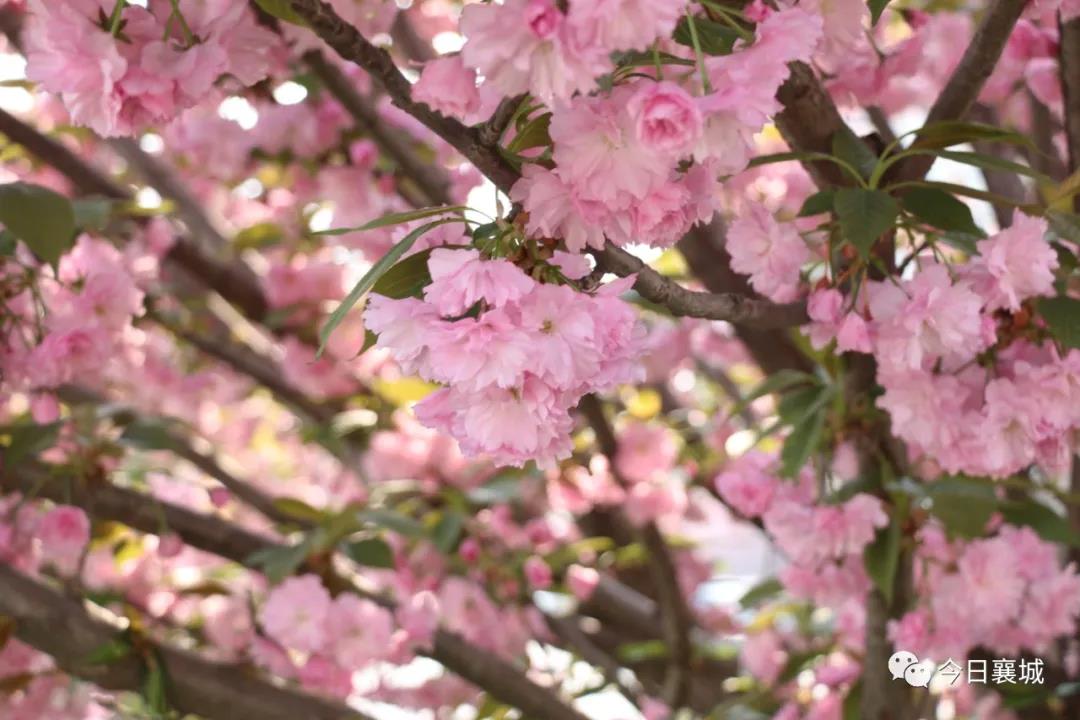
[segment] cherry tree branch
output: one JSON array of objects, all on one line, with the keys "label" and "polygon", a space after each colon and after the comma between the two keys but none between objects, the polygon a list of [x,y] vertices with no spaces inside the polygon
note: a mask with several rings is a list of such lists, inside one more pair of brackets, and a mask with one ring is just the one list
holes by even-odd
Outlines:
[{"label": "cherry tree branch", "polygon": [[[1063,94],[1065,132],[1068,150],[1068,165],[1070,174],[1080,169],[1080,16],[1067,22],[1059,22],[1060,37],[1059,42],[1059,61]],[[1074,208],[1080,213],[1080,194],[1074,198]]]},{"label": "cherry tree branch", "polygon": [[638,274],[634,287],[645,299],[668,308],[676,315],[706,319],[725,320],[732,323],[750,325],[763,329],[790,327],[808,322],[805,302],[778,304],[739,293],[727,292],[715,293],[690,290],[664,277],[633,255],[609,243],[600,251],[596,252],[597,261],[602,268],[621,276]]},{"label": "cherry tree branch", "polygon": [[211,661],[192,652],[145,637],[140,638],[139,651],[110,663],[96,663],[90,660],[97,649],[120,638],[121,628],[89,613],[82,602],[20,572],[10,565],[0,563],[0,613],[15,619],[15,635],[26,643],[51,656],[62,670],[109,690],[139,690],[144,686],[145,666],[139,652],[159,663],[166,676],[165,693],[170,707],[183,713],[191,713],[213,720],[371,720],[368,716],[339,703],[273,684],[244,666]]},{"label": "cherry tree branch", "polygon": [[[931,107],[925,125],[962,119],[975,103],[983,87],[995,68],[1016,23],[1027,4],[1027,0],[996,0],[984,14],[966,51],[944,87]],[[895,174],[897,181],[917,180],[925,176],[935,162],[934,155],[915,155],[900,163]]]},{"label": "cherry tree branch", "polygon": [[[690,689],[689,667],[691,652],[690,638],[692,619],[679,585],[676,569],[666,542],[654,522],[648,522],[639,531],[640,539],[648,554],[648,563],[652,576],[660,611],[661,634],[667,647],[668,663],[663,686],[664,699],[674,710],[686,704]],[[604,413],[602,404],[593,394],[582,397],[579,408],[593,429],[601,452],[610,460],[612,474],[623,488],[628,485],[615,468],[615,457],[618,451],[618,440]]]},{"label": "cherry tree branch", "polygon": [[109,146],[128,163],[131,168],[150,186],[154,187],[163,197],[171,199],[175,203],[177,216],[187,227],[193,239],[199,242],[204,253],[213,256],[226,250],[229,243],[217,226],[209,217],[203,203],[194,197],[183,182],[162,162],[144,151],[135,140],[128,138],[117,138],[109,141]]}]

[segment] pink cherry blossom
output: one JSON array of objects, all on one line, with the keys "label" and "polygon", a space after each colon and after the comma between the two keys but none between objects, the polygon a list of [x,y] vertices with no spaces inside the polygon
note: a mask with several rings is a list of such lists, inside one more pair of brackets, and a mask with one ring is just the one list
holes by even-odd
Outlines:
[{"label": "pink cherry blossom", "polygon": [[749,518],[757,517],[765,513],[771,504],[776,487],[779,481],[773,473],[775,462],[771,457],[759,452],[750,452],[729,464],[724,472],[717,476],[714,483],[724,501],[742,515]]},{"label": "pink cherry blossom", "polygon": [[603,222],[608,214],[606,207],[598,201],[585,200],[576,193],[573,186],[565,182],[558,171],[551,171],[536,165],[526,165],[522,171],[522,177],[513,186],[510,195],[515,202],[520,202],[528,213],[526,228],[531,236],[561,238],[569,251],[580,252],[589,247],[600,249],[604,244]]},{"label": "pink cherry blossom", "polygon": [[54,508],[46,513],[40,520],[37,527],[37,533],[45,560],[54,565],[63,573],[68,574],[75,572],[80,558],[90,539],[90,523],[84,511],[77,507],[62,505]]},{"label": "pink cherry blossom", "polygon": [[607,50],[643,50],[656,39],[670,34],[687,7],[685,0],[598,0],[594,2],[570,2],[569,22],[574,26],[575,32],[594,38],[599,45]]},{"label": "pink cherry blossom", "polygon": [[419,79],[412,89],[413,98],[448,116],[464,119],[473,115],[480,107],[481,100],[477,88],[475,70],[464,67],[460,55],[438,58],[426,63]]},{"label": "pink cherry blossom", "polygon": [[727,249],[732,258],[731,267],[738,272],[750,276],[750,283],[756,291],[777,302],[791,301],[796,297],[800,270],[810,257],[809,251],[793,225],[778,223],[772,215],[763,205],[753,204],[748,206],[744,215],[737,217],[730,225],[727,237]]},{"label": "pink cherry blossom", "polygon": [[753,676],[766,685],[771,685],[778,679],[779,675],[787,661],[788,655],[778,634],[772,631],[767,630],[749,635],[741,647],[739,656],[740,662]]},{"label": "pink cherry blossom", "polygon": [[702,115],[692,97],[678,85],[670,82],[644,83],[629,100],[628,111],[634,119],[637,138],[645,147],[667,153],[680,154],[691,148],[700,138],[702,130]]},{"label": "pink cherry blossom", "polygon": [[496,307],[518,300],[533,288],[534,282],[506,260],[482,260],[478,250],[454,250],[437,248],[431,252],[428,263],[432,281],[424,290],[424,297],[430,303],[435,305],[443,316],[461,315],[481,299]]},{"label": "pink cherry blossom", "polygon": [[466,6],[462,14],[460,28],[468,40],[460,53],[465,66],[473,68],[506,96],[529,91],[546,101],[569,98],[575,91],[585,91],[592,87],[595,77],[606,72],[610,65],[604,48],[573,31],[562,12],[553,0],[509,0],[503,4],[473,4]]},{"label": "pink cherry blossom", "polygon": [[334,600],[325,617],[328,652],[341,667],[351,670],[359,669],[370,662],[384,656],[387,652],[393,628],[391,612],[370,601],[347,593],[339,596]]},{"label": "pink cherry blossom", "polygon": [[1022,301],[1032,297],[1053,295],[1054,271],[1058,266],[1057,254],[1044,237],[1047,228],[1044,220],[1017,213],[1013,225],[988,239],[977,242],[981,262],[975,262],[973,269],[975,289],[986,298],[987,308],[991,310],[1002,308],[1014,311],[1018,310]]},{"label": "pink cherry blossom", "polygon": [[550,587],[552,582],[552,572],[550,566],[540,557],[533,555],[526,559],[523,567],[523,571],[527,582],[532,588],[540,590],[546,589]]},{"label": "pink cherry blossom", "polygon": [[325,647],[330,637],[327,632],[332,603],[328,593],[317,576],[305,575],[288,578],[272,589],[259,612],[259,622],[270,637],[288,648],[308,652],[319,652]]},{"label": "pink cherry blossom", "polygon": [[574,596],[579,600],[583,601],[588,599],[595,591],[600,579],[599,574],[595,569],[573,564],[568,568],[566,577],[568,587]]}]

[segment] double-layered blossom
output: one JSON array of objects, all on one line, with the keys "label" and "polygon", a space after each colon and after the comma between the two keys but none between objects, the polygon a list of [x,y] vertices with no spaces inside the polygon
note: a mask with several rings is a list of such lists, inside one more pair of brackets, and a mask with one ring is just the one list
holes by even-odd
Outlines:
[{"label": "double-layered blossom", "polygon": [[[584,393],[604,389],[639,375],[634,356],[640,341],[633,312],[607,289],[591,296],[564,286],[537,283],[505,259],[482,259],[476,250],[436,249],[427,262],[433,280],[424,291],[425,299],[393,300],[376,295],[370,300],[365,315],[368,328],[379,334],[379,345],[387,347],[406,371],[445,385],[416,406],[416,415],[424,424],[457,438],[465,455],[489,455],[497,463],[519,465],[530,459],[547,462],[570,454],[570,410]],[[480,308],[476,316],[456,317],[475,305]]]},{"label": "double-layered blossom", "polygon": [[1054,295],[1054,272],[1058,267],[1058,255],[1044,237],[1047,229],[1045,220],[1025,215],[1017,212],[1012,226],[976,244],[980,256],[968,268],[974,289],[985,298],[987,310],[1005,309],[1016,312],[1024,300],[1038,296]]},{"label": "double-layered blossom", "polygon": [[764,205],[755,203],[747,206],[743,214],[736,218],[728,228],[726,249],[731,257],[731,268],[738,272],[749,276],[752,287],[759,293],[777,302],[791,301],[796,298],[801,268],[810,259],[810,252],[794,225],[787,223],[779,223]]},{"label": "double-layered blossom", "polygon": [[413,100],[427,104],[433,109],[447,116],[464,119],[477,111],[480,107],[481,102],[475,70],[465,67],[460,55],[435,59],[425,64],[420,77],[412,89]]},{"label": "double-layered blossom", "polygon": [[248,6],[223,0],[182,0],[175,4],[165,0],[151,0],[145,8],[129,4],[120,11],[117,37],[100,19],[112,17],[113,3],[102,0],[31,0],[31,18],[26,35],[28,77],[61,96],[75,124],[85,125],[104,136],[132,135],[146,126],[170,121],[182,111],[205,99],[217,80],[225,74],[248,86],[264,78],[270,69],[277,36],[258,25]]},{"label": "double-layered blossom", "polygon": [[480,73],[486,81],[508,96],[528,91],[548,102],[558,99],[567,99],[576,91],[586,91],[592,88],[596,77],[608,71],[610,63],[607,53],[593,38],[576,30],[554,0],[509,0],[502,4],[469,4],[463,11],[459,28],[468,40],[460,53],[464,64]]},{"label": "double-layered blossom", "polygon": [[319,652],[325,647],[329,637],[327,620],[333,605],[330,596],[316,575],[305,575],[288,578],[273,588],[259,612],[259,622],[270,637],[285,647],[305,652]]}]

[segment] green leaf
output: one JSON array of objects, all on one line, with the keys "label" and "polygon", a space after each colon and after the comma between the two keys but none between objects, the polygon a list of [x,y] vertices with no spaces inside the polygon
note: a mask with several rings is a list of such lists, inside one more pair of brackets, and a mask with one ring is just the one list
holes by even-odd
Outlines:
[{"label": "green leaf", "polygon": [[817,386],[812,386],[783,395],[778,404],[777,410],[782,423],[789,425],[796,425],[803,422],[824,405],[831,393],[829,387]]},{"label": "green leaf", "polygon": [[164,718],[169,712],[166,690],[166,678],[164,667],[156,656],[147,661],[148,670],[143,689],[143,697],[153,718]]},{"label": "green leaf", "polygon": [[432,543],[445,554],[449,554],[456,548],[464,525],[464,516],[459,512],[447,508],[442,512],[438,522],[432,531]]},{"label": "green leaf", "polygon": [[274,499],[272,504],[276,510],[285,515],[298,521],[306,523],[319,523],[326,519],[326,513],[316,508],[301,500],[290,497],[279,497]]},{"label": "green leaf", "polygon": [[255,250],[267,248],[279,244],[285,237],[284,231],[279,224],[271,222],[260,222],[237,231],[232,240],[232,244],[238,250],[254,249]]},{"label": "green leaf", "polygon": [[40,258],[55,268],[61,256],[74,245],[76,227],[74,210],[68,199],[47,188],[22,182],[0,185],[0,220],[8,230],[21,240]]},{"label": "green leaf", "polygon": [[113,663],[128,657],[133,651],[131,644],[122,639],[117,638],[111,640],[96,648],[84,659],[84,663],[90,665],[105,665]]},{"label": "green leaf", "polygon": [[268,548],[257,551],[245,559],[244,564],[249,567],[259,569],[271,583],[276,583],[293,574],[306,560],[311,551],[313,542],[309,534],[298,544],[286,546]]},{"label": "green leaf", "polygon": [[912,146],[916,148],[944,148],[959,144],[977,141],[1003,142],[1033,147],[1032,141],[1019,133],[985,124],[959,121],[944,121],[923,128],[917,131],[917,138]]},{"label": "green leaf", "polygon": [[0,436],[7,436],[7,446],[3,448],[3,457],[5,462],[14,465],[25,459],[38,454],[54,446],[58,438],[63,423],[59,421],[45,424],[38,424],[31,422],[22,421],[0,427]]},{"label": "green leaf", "polygon": [[81,229],[88,230],[102,231],[107,227],[115,201],[102,197],[85,197],[71,201],[76,226]]},{"label": "green leaf", "polygon": [[548,112],[531,119],[515,136],[506,147],[511,153],[518,153],[529,149],[551,145],[549,130],[552,114]]},{"label": "green leaf", "polygon": [[1067,518],[1059,514],[1042,503],[1032,499],[1020,501],[1008,501],[1001,504],[1000,510],[1005,521],[1013,525],[1030,527],[1042,538],[1050,542],[1073,546],[1077,546],[1080,539],[1072,529]]},{"label": "green leaf", "polygon": [[831,143],[832,153],[859,172],[864,179],[869,178],[878,162],[878,156],[872,152],[868,145],[848,128],[845,126],[834,134]]},{"label": "green leaf", "polygon": [[[725,55],[731,53],[734,44],[739,38],[739,34],[732,28],[723,23],[717,22],[707,18],[695,16],[694,23],[701,51],[708,55]],[[693,35],[691,31],[689,19],[684,16],[678,23],[672,36],[675,42],[687,47],[694,47]]]},{"label": "green leaf", "polygon": [[424,288],[431,283],[431,278],[427,263],[433,249],[427,249],[404,258],[388,270],[371,288],[371,292],[395,299],[420,296]]},{"label": "green leaf", "polygon": [[0,230],[0,257],[12,257],[14,256],[18,240],[13,233],[5,228]]},{"label": "green leaf", "polygon": [[901,196],[901,203],[904,209],[920,220],[941,230],[958,232],[983,237],[983,232],[975,223],[969,207],[949,193],[937,188],[913,187]]},{"label": "green leaf", "polygon": [[806,463],[819,444],[823,434],[825,418],[825,412],[816,412],[811,417],[795,427],[785,440],[781,453],[781,474],[785,477],[794,477]]},{"label": "green leaf", "polygon": [[451,218],[428,223],[412,231],[386,253],[358,282],[330,316],[319,332],[319,345],[316,356],[321,357],[330,336],[352,308],[376,283],[388,270],[394,266],[422,235],[437,226],[453,222],[461,222],[460,218]]},{"label": "green leaf", "polygon": [[993,486],[988,482],[962,476],[948,476],[940,479],[926,486],[926,493],[932,502],[930,512],[942,522],[950,535],[968,538],[980,537],[984,534],[987,523],[998,505]]},{"label": "green leaf", "polygon": [[618,659],[628,664],[633,664],[655,659],[666,657],[667,653],[666,645],[663,640],[656,639],[622,644],[616,648],[616,655]]},{"label": "green leaf", "polygon": [[484,484],[468,491],[467,496],[470,501],[482,505],[505,503],[517,499],[520,495],[523,478],[522,473],[510,470],[500,473]]},{"label": "green leaf", "polygon": [[300,26],[307,27],[307,21],[293,10],[290,0],[255,0],[256,4],[265,12],[270,15],[283,21]]},{"label": "green leaf", "polygon": [[396,532],[406,537],[423,538],[426,534],[425,527],[412,518],[393,511],[380,509],[360,510],[357,515],[361,521]]},{"label": "green leaf", "polygon": [[1065,296],[1040,299],[1037,305],[1038,311],[1046,322],[1051,334],[1066,348],[1080,348],[1080,300]]},{"label": "green leaf", "polygon": [[344,544],[343,550],[348,557],[358,564],[369,567],[391,569],[395,567],[393,552],[389,545],[384,541],[378,538],[368,538]]},{"label": "green leaf", "polygon": [[1030,214],[1041,214],[1042,210],[1038,205],[1027,203],[995,193],[955,183],[924,180],[920,181],[901,183],[897,185],[893,189],[904,187],[929,187],[938,188],[950,193],[982,200],[994,204],[999,204],[1019,208]]},{"label": "green leaf", "polygon": [[424,208],[416,210],[388,214],[361,226],[346,228],[334,228],[311,233],[317,236],[332,236],[371,230],[441,215],[458,214],[468,209],[466,206],[441,206]]},{"label": "green leaf", "polygon": [[815,193],[807,198],[804,202],[798,214],[799,217],[807,217],[832,212],[834,203],[834,190],[823,190]]},{"label": "green leaf", "polygon": [[841,720],[860,720],[861,716],[861,708],[862,686],[861,679],[850,688],[844,698],[842,710]]},{"label": "green leaf", "polygon": [[883,191],[858,188],[843,188],[836,191],[834,198],[834,208],[842,231],[845,237],[859,252],[864,259],[869,257],[870,251],[877,239],[893,227],[900,210],[895,199]]},{"label": "green leaf", "polygon": [[967,233],[951,231],[947,231],[940,234],[940,239],[947,244],[961,251],[967,255],[972,256],[977,254],[977,242],[985,237],[982,235],[974,235]]},{"label": "green leaf", "polygon": [[878,530],[872,543],[865,548],[863,559],[867,574],[882,594],[888,604],[892,602],[895,581],[898,569],[901,546],[901,526],[905,516],[897,509],[892,516],[888,525]]},{"label": "green leaf", "polygon": [[766,600],[775,596],[783,590],[783,584],[776,578],[769,578],[755,585],[745,592],[739,600],[740,606],[744,608],[751,608]]},{"label": "green leaf", "polygon": [[789,369],[785,369],[772,374],[767,377],[736,405],[731,411],[731,415],[737,415],[751,403],[764,395],[781,391],[794,386],[807,383],[817,385],[821,384],[815,376],[805,372]]},{"label": "green leaf", "polygon": [[876,25],[888,4],[890,0],[869,0],[868,4],[871,14],[872,27]]},{"label": "green leaf", "polygon": [[620,67],[650,67],[654,66],[658,57],[661,65],[671,65],[691,67],[697,65],[694,61],[679,57],[669,53],[661,52],[655,55],[650,51],[631,51],[616,54],[615,63]]},{"label": "green leaf", "polygon": [[988,170],[995,170],[1032,177],[1041,181],[1051,181],[1048,176],[1026,165],[995,156],[976,152],[940,150],[936,152],[937,156],[942,158]]},{"label": "green leaf", "polygon": [[170,426],[174,424],[161,419],[147,418],[141,418],[126,425],[121,435],[120,441],[133,447],[145,450],[174,450],[180,445],[180,441],[171,431]]},{"label": "green leaf", "polygon": [[378,335],[369,329],[365,329],[365,337],[364,342],[360,350],[357,354],[357,357],[376,345],[378,341]]},{"label": "green leaf", "polygon": [[1060,238],[1072,241],[1074,243],[1080,244],[1080,218],[1075,214],[1052,210],[1048,210],[1044,215],[1050,227]]}]

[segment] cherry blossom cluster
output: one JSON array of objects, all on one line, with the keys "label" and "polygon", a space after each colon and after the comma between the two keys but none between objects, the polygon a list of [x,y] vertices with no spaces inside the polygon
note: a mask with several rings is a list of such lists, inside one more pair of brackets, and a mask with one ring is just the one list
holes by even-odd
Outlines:
[{"label": "cherry blossom cluster", "polygon": [[167,122],[214,93],[216,81],[227,75],[246,87],[266,77],[280,43],[274,34],[258,25],[248,4],[219,0],[152,0],[144,7],[108,0],[31,0],[26,42],[29,78],[62,97],[74,123],[87,126],[104,137],[131,135],[148,126]]},{"label": "cherry blossom cluster", "polygon": [[886,391],[877,403],[890,414],[893,432],[906,441],[912,452],[945,471],[1004,477],[1035,463],[1052,470],[1066,467],[1073,448],[1072,433],[1080,424],[1077,401],[1080,397],[1080,353],[1074,350],[1061,354],[1051,342],[1038,341],[1038,327],[1015,325],[1026,301],[1054,294],[1054,271],[1058,266],[1057,254],[1045,238],[1046,222],[1018,214],[1012,226],[977,244],[978,255],[955,268],[932,261],[923,263],[911,279],[898,282],[870,282],[852,305],[835,289],[818,290],[810,299],[811,341],[819,348],[834,337],[841,351],[873,352],[878,362],[878,380]]},{"label": "cherry blossom cluster", "polygon": [[1040,538],[1031,528],[1001,524],[992,537],[967,541],[950,541],[941,527],[932,523],[919,530],[919,548],[915,562],[915,579],[923,599],[916,608],[890,624],[889,637],[897,645],[925,658],[964,658],[973,647],[984,646],[1009,657],[1025,651],[1037,654],[1047,652],[1058,637],[1074,630],[1080,610],[1080,576],[1073,564],[1061,568],[1056,545]]},{"label": "cherry blossom cluster", "polygon": [[[617,296],[628,282],[608,283],[591,296],[564,285],[540,283],[505,259],[486,259],[476,250],[436,248],[427,262],[432,280],[420,298],[393,299],[373,294],[365,312],[365,325],[379,335],[378,344],[388,349],[405,372],[445,385],[414,407],[419,420],[457,439],[466,456],[486,455],[496,464],[520,466],[532,459],[545,463],[570,456],[571,410],[584,394],[635,381],[641,375],[635,361],[642,336],[634,311]],[[470,314],[479,303],[479,313]]]},{"label": "cherry blossom cluster", "polygon": [[[155,265],[154,255],[136,250],[127,258],[107,242],[83,234],[72,250],[62,258],[56,278],[22,288],[6,305],[6,322],[11,324],[11,330],[0,344],[0,365],[6,386],[20,389],[53,388],[77,378],[84,382],[100,380],[108,366],[107,360],[119,351],[133,319],[143,313],[143,292],[138,284],[140,268]],[[12,263],[0,270],[9,282],[17,279],[19,270]],[[27,253],[26,264],[32,268],[37,263]]]},{"label": "cherry blossom cluster", "polygon": [[554,169],[528,164],[510,196],[529,212],[527,231],[537,237],[561,237],[570,251],[602,247],[606,239],[618,244],[644,243],[660,247],[672,246],[694,223],[710,218],[715,210],[716,177],[742,171],[754,151],[753,137],[780,108],[775,92],[788,76],[788,62],[809,59],[821,37],[821,19],[798,8],[771,13],[759,24],[754,41],[728,55],[707,58],[702,66],[713,92],[703,92],[693,71],[681,73],[681,83],[665,79],[635,80],[594,95],[579,94],[553,107],[550,129]]},{"label": "cherry blossom cluster", "polygon": [[804,472],[795,484],[777,478],[777,460],[766,453],[754,451],[734,460],[715,478],[715,485],[725,503],[748,519],[760,519],[765,529],[790,562],[778,575],[785,588],[793,596],[833,610],[838,616],[838,630],[846,647],[861,648],[865,615],[864,597],[871,585],[863,567],[862,552],[874,540],[876,531],[888,524],[889,518],[880,499],[861,492],[840,503],[830,504],[816,492],[814,478]]}]

